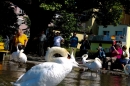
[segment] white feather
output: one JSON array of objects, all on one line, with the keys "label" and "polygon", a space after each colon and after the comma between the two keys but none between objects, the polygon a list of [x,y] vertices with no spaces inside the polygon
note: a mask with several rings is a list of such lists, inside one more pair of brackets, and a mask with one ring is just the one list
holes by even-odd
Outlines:
[{"label": "white feather", "polygon": [[23,52],[25,51],[23,49],[19,50],[18,46],[21,44],[18,44],[17,47],[17,51],[13,52],[11,55],[11,59],[15,61],[15,62],[26,63],[27,61],[27,57]]},{"label": "white feather", "polygon": [[[78,67],[78,65],[73,63],[70,59],[64,58],[67,57],[67,56],[66,56],[64,57],[57,58],[54,60],[52,60],[56,62],[45,62],[41,64],[34,66],[28,71],[23,75],[21,76],[20,77],[14,84],[14,86],[55,86],[59,84],[66,76],[66,75],[70,73],[74,65],[77,67]],[[48,57],[47,59],[47,56],[54,56],[51,54],[53,50],[56,52],[52,54],[54,54],[60,52],[65,53],[64,55],[66,54],[67,55],[68,53],[67,49],[66,51],[62,48],[58,47],[60,48],[54,47],[56,48],[52,47],[54,48],[51,48],[47,51],[51,53],[47,53],[46,55],[46,59],[49,61],[50,61],[52,57]],[[54,50],[56,49],[57,49],[58,50]],[[51,55],[48,55],[49,54]]]},{"label": "white feather", "polygon": [[[99,68],[102,68],[102,64],[100,59],[98,58],[92,59],[90,60],[86,60],[87,57],[84,57],[82,60],[84,66],[88,67],[89,69],[93,71],[97,71],[101,69]],[[83,57],[83,56],[82,55],[82,57]]]},{"label": "white feather", "polygon": [[22,52],[25,50],[21,49],[23,50],[20,50],[18,58],[20,60],[17,60],[21,63],[26,63],[27,61],[27,56]]},{"label": "white feather", "polygon": [[18,61],[18,56],[20,51],[18,47],[19,43],[16,47],[17,49],[17,51],[13,52],[11,55],[11,60]]}]

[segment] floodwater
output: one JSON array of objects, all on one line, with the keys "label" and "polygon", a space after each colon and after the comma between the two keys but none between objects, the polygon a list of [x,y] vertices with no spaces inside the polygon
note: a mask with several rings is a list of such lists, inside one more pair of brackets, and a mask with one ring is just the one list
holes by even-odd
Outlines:
[{"label": "floodwater", "polygon": [[[130,78],[125,76],[113,75],[108,73],[104,74],[98,73],[96,78],[96,73],[92,73],[92,77],[91,74],[89,71],[83,72],[79,72],[79,70],[75,68],[74,68],[70,74],[57,86],[130,86]],[[35,65],[33,64],[26,64],[26,66],[20,67],[17,66],[19,65],[13,62],[3,61],[4,62],[0,62],[0,86],[12,86],[10,82],[12,82],[16,81],[19,76],[24,73],[28,70],[33,66]]]}]

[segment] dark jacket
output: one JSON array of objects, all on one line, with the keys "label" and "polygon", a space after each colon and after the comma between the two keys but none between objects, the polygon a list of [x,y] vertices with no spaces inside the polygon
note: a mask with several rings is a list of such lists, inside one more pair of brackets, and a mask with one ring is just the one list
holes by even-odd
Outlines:
[{"label": "dark jacket", "polygon": [[79,43],[81,44],[80,49],[83,50],[90,49],[90,44],[88,40],[83,40]]}]

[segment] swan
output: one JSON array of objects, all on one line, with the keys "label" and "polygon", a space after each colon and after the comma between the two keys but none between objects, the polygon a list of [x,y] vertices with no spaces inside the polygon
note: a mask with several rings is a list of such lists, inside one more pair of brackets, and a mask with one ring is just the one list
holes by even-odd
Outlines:
[{"label": "swan", "polygon": [[[16,82],[13,83],[13,86],[55,86],[59,84],[71,71],[73,67],[79,67],[75,61],[74,60],[70,60],[71,56],[67,50],[63,48],[59,47],[53,47],[51,48],[47,51],[47,52],[45,56],[46,61],[49,61],[47,62],[46,62],[39,64],[35,66],[34,66],[24,74],[19,77],[16,81]],[[55,53],[59,53],[60,54],[64,56],[60,58],[59,57],[57,58],[52,58]]]},{"label": "swan", "polygon": [[16,61],[17,63],[18,59],[18,55],[20,51],[18,47],[20,44],[18,43],[16,47],[17,50],[12,53],[11,56],[11,60]]},{"label": "swan", "polygon": [[[101,67],[102,69],[102,63],[100,59],[98,58],[87,60],[86,60],[88,57],[88,55],[86,54],[82,56],[82,61],[84,66],[88,67],[88,69],[92,70],[90,71],[94,71],[98,72],[100,69]],[[91,73],[92,75],[92,72]],[[97,76],[97,75],[96,74],[96,76]]]},{"label": "swan", "polygon": [[126,64],[124,67],[124,71],[126,75],[130,75],[130,64]]},{"label": "swan", "polygon": [[77,63],[78,66],[78,62],[76,62],[73,52],[74,52],[74,49],[72,49],[71,55],[70,58],[71,56],[70,60],[72,60],[72,61]]},{"label": "swan", "polygon": [[18,43],[16,47],[17,49],[17,51],[13,52],[11,55],[13,61],[21,63],[26,63],[27,61],[27,57],[23,52],[25,51],[23,49],[19,50],[18,46],[22,45],[20,44],[22,43]]},{"label": "swan", "polygon": [[24,51],[25,50],[21,49],[18,55],[18,62],[21,63],[26,63],[27,61],[27,56],[23,53]]}]

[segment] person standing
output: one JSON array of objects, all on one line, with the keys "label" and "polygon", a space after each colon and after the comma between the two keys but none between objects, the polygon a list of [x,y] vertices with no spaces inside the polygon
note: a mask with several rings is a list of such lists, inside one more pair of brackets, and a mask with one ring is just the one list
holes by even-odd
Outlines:
[{"label": "person standing", "polygon": [[44,52],[45,48],[46,38],[46,36],[44,32],[43,30],[39,38],[38,51],[39,56],[42,57],[44,56],[45,50]]},{"label": "person standing", "polygon": [[127,63],[128,65],[129,59],[129,53],[127,49],[127,46],[125,44],[122,48],[123,52],[122,56],[120,60],[123,70],[124,68],[124,67]]},{"label": "person standing", "polygon": [[54,38],[54,42],[53,46],[60,47],[61,47],[61,42],[64,42],[64,39],[61,37],[59,32],[57,32],[55,37]]},{"label": "person standing", "polygon": [[98,57],[102,62],[102,68],[105,69],[106,56],[104,48],[103,48],[101,43],[99,43],[99,47],[97,48],[98,52],[96,53],[98,53]]},{"label": "person standing", "polygon": [[[119,68],[121,64],[120,65],[120,60],[122,56],[123,52],[120,46],[121,45],[117,43],[117,45],[116,43],[114,47],[113,45],[113,51],[111,53],[111,64],[110,68],[112,71],[114,67],[115,67]],[[116,63],[116,64],[115,65],[115,63]]]},{"label": "person standing", "polygon": [[14,47],[12,47],[11,51],[12,49],[12,52],[16,51],[16,47],[19,42],[21,44],[21,48],[24,49],[25,49],[26,46],[28,41],[27,35],[24,34],[22,29],[18,29],[16,34],[13,39],[12,46],[14,45]]},{"label": "person standing", "polygon": [[71,52],[72,52],[74,48],[74,53],[73,51],[74,55],[75,56],[78,43],[78,37],[76,36],[76,32],[74,32],[72,37],[70,39],[70,44]]},{"label": "person standing", "polygon": [[86,36],[85,35],[83,40],[81,40],[80,45],[81,43],[80,50],[80,55],[82,56],[84,54],[88,54],[88,50],[90,49],[90,45],[89,41],[88,41]]}]

